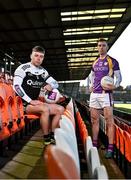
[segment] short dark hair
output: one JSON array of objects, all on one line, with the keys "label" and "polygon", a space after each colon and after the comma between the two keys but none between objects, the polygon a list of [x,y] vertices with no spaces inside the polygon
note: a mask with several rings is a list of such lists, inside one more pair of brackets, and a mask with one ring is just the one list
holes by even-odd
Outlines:
[{"label": "short dark hair", "polygon": [[44,54],[45,54],[45,49],[43,47],[39,46],[36,46],[32,48],[32,52],[40,52]]},{"label": "short dark hair", "polygon": [[100,42],[106,42],[108,44],[106,39],[102,38],[99,38],[97,42],[97,44]]}]

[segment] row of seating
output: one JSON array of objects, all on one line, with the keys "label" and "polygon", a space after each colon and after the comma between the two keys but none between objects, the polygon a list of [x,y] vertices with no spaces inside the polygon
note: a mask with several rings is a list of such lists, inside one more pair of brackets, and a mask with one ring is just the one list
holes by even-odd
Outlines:
[{"label": "row of seating", "polygon": [[[114,151],[114,156],[113,156],[115,161],[116,161],[118,165],[124,173],[125,177],[131,177],[131,158],[130,160],[131,154],[131,150],[130,152],[131,146],[131,127],[129,122],[127,125],[127,121],[122,119],[122,118],[115,116],[114,117],[115,122],[114,124],[115,130]],[[107,145],[107,137],[106,126],[106,122],[103,115],[103,112],[101,112],[100,119],[100,135],[102,135],[102,140],[105,145]],[[89,112],[88,106],[86,105],[90,103],[88,101],[87,104],[82,104]],[[103,136],[105,133],[105,137]],[[88,115],[90,115],[89,113]]]},{"label": "row of seating", "polygon": [[129,134],[126,130],[122,130],[120,127],[115,124],[115,144],[117,148],[118,149],[119,149],[122,155],[124,155],[127,160],[131,163],[131,134]]},{"label": "row of seating", "polygon": [[76,118],[80,134],[81,139],[83,143],[83,146],[85,151],[87,163],[89,178],[98,179],[108,179],[108,175],[106,169],[104,165],[101,165],[100,160],[100,158],[96,147],[93,147],[92,142],[91,136],[89,136],[88,131],[84,122],[77,107],[76,108],[76,104],[75,106]]},{"label": "row of seating", "polygon": [[[116,120],[115,118],[114,128],[115,126],[115,139],[114,143],[116,147],[125,157],[130,163],[131,161],[131,150],[130,152],[131,146],[131,127],[126,124],[123,122],[119,121],[118,117]],[[101,114],[100,123],[100,127],[102,131],[106,134],[106,121],[105,121],[103,116]]]},{"label": "row of seating", "polygon": [[5,151],[6,147],[11,148],[12,143],[15,143],[19,140],[17,139],[22,139],[24,135],[28,135],[32,130],[35,130],[39,128],[40,127],[40,123],[36,119],[40,118],[39,117],[34,115],[25,115],[24,112],[23,103],[21,97],[17,96],[16,95],[11,85],[9,84],[4,83],[0,82],[0,155],[2,156],[6,153]]},{"label": "row of seating", "polygon": [[80,179],[80,166],[78,150],[77,143],[75,128],[75,122],[72,114],[73,110],[72,107],[72,102],[70,102],[67,107],[67,108],[61,118],[60,123],[60,128],[55,129],[55,135],[56,145],[52,145],[48,146],[44,155],[47,165],[49,179]]},{"label": "row of seating", "polygon": [[[115,124],[114,122],[115,134],[114,145],[115,147],[114,158],[116,161],[118,165],[123,171],[126,177],[130,176],[131,175],[130,171],[131,173],[131,127],[125,123],[120,120],[122,119],[120,119],[115,116]],[[100,128],[106,135],[106,121],[105,121],[103,116],[101,114],[100,121]]]},{"label": "row of seating", "polygon": [[119,126],[122,130],[124,130],[131,134],[131,126],[125,123],[122,119],[123,118],[119,118],[115,116],[114,115],[115,123],[115,124]]},{"label": "row of seating", "polygon": [[12,86],[4,83],[0,83],[0,141],[5,139],[17,132],[21,130],[25,125],[24,120],[24,116],[23,105],[22,101],[20,97],[16,96],[13,90]]}]

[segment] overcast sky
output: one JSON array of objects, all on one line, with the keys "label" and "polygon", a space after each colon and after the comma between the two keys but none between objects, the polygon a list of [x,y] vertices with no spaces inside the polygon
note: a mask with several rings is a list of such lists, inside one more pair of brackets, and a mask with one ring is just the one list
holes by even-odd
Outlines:
[{"label": "overcast sky", "polygon": [[120,67],[122,75],[122,81],[121,85],[125,87],[128,85],[131,85],[131,22],[121,35],[115,43],[111,48],[108,53],[110,55],[118,60]]}]

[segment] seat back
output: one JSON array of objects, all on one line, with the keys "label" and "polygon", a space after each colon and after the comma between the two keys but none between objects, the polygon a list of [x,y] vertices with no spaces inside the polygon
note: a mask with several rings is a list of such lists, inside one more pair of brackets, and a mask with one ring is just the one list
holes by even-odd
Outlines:
[{"label": "seat back", "polygon": [[63,151],[57,147],[52,145],[51,145],[47,147],[45,154],[45,156],[44,156],[47,163],[48,175],[50,179],[80,179],[80,176],[78,170],[74,161],[72,157],[68,154]]},{"label": "seat back", "polygon": [[88,136],[86,139],[85,149],[86,159],[90,158],[88,157],[89,155],[89,151],[93,146],[91,136]]},{"label": "seat back", "polygon": [[69,118],[64,115],[62,115],[60,122],[60,127],[69,133],[76,138],[75,130],[73,125]]},{"label": "seat back", "polygon": [[100,166],[100,161],[98,152],[96,147],[92,147],[91,149],[90,147],[89,154],[87,160],[87,164],[88,168],[89,178],[94,178],[94,174],[95,168]]},{"label": "seat back", "polygon": [[58,129],[55,129],[55,133],[56,145],[58,147],[66,153],[70,155],[74,160],[76,162],[76,166],[77,166],[79,173],[80,171],[80,166],[78,152],[77,146],[72,137],[69,133],[60,128],[56,128]]},{"label": "seat back", "polygon": [[96,167],[94,173],[94,179],[95,179],[102,180],[100,179],[108,180],[109,179],[108,176],[105,166],[101,165],[101,166]]},{"label": "seat back", "polygon": [[123,132],[124,137],[125,149],[125,156],[127,160],[131,163],[131,134],[130,134],[126,131]]}]

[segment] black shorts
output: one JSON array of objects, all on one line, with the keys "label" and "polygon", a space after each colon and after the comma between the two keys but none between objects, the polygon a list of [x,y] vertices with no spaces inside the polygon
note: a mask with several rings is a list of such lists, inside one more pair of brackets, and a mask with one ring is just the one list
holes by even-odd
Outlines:
[{"label": "black shorts", "polygon": [[24,110],[24,114],[26,114],[26,109],[27,105],[31,104],[29,103],[24,101],[23,104]]},{"label": "black shorts", "polygon": [[68,97],[69,98],[65,97],[61,100],[61,101],[56,104],[63,106],[65,109],[66,107],[70,101],[72,99]]}]

